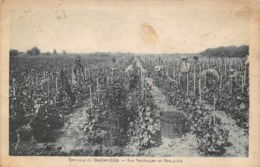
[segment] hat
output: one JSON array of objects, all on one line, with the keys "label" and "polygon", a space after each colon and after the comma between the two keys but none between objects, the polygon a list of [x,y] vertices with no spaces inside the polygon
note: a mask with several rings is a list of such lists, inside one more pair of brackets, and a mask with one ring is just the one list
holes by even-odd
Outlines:
[{"label": "hat", "polygon": [[161,69],[161,67],[159,66],[155,66],[154,70],[156,71],[160,71]]},{"label": "hat", "polygon": [[230,69],[229,72],[235,72],[235,70],[234,69]]}]

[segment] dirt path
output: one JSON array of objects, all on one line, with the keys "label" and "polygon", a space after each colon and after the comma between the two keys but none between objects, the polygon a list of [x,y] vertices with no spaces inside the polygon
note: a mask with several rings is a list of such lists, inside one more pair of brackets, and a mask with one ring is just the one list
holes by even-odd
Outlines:
[{"label": "dirt path", "polygon": [[66,121],[64,126],[63,129],[64,132],[62,136],[58,139],[57,143],[61,144],[62,145],[62,149],[61,151],[65,152],[69,152],[77,147],[84,145],[84,137],[85,139],[84,132],[84,127],[83,127],[86,122],[86,110],[88,110],[88,108],[87,106],[83,106],[83,107],[77,109],[67,116],[68,118],[68,120]]},{"label": "dirt path", "polygon": [[[162,142],[163,144],[158,147],[152,148],[149,149],[144,151],[145,156],[184,156],[188,157],[189,156],[194,157],[199,156],[197,150],[197,145],[196,138],[195,136],[190,134],[186,134],[184,138],[182,140],[181,138],[171,139],[168,138],[163,136],[162,138]],[[159,88],[152,84],[153,80],[150,78],[145,78],[146,82],[152,87],[151,92],[153,96],[153,100],[154,102],[157,106],[160,112],[161,111],[167,111],[176,110],[175,106],[169,105],[167,103],[166,98],[159,89]]]},{"label": "dirt path", "polygon": [[228,148],[226,153],[225,156],[248,156],[248,136],[245,132],[244,129],[237,126],[235,120],[229,117],[225,112],[221,111],[216,111],[216,116],[220,118],[223,126],[225,129],[229,130],[229,141],[234,145]]},{"label": "dirt path", "polygon": [[153,96],[153,100],[154,102],[157,106],[162,112],[165,111],[169,111],[178,110],[172,105],[168,105],[167,102],[166,98],[159,89],[159,88],[154,85],[153,84],[153,79],[147,77],[146,79],[145,77],[145,82],[147,83],[152,87],[151,92]]},{"label": "dirt path", "polygon": [[[175,156],[194,157],[198,157],[199,155],[197,151],[197,145],[196,138],[194,135],[190,134],[186,134],[184,138],[178,138],[172,139],[162,136],[162,142],[163,144],[158,147],[154,147],[140,152],[141,155],[150,156]],[[158,109],[158,112],[171,111],[176,110],[175,106],[169,105],[168,106],[167,101],[165,96],[164,96],[159,88],[153,84],[153,79],[148,77],[145,77],[145,82],[149,84],[150,87],[151,85],[151,93],[153,97],[153,100]],[[145,73],[146,70],[143,68],[138,58],[137,61],[137,66]]]}]

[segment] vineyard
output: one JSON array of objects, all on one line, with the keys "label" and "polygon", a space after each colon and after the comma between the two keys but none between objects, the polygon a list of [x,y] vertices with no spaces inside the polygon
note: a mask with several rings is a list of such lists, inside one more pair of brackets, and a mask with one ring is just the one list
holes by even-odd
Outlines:
[{"label": "vineyard", "polygon": [[10,155],[61,156],[222,156],[226,157],[233,156],[248,156],[249,106],[249,65],[244,58],[209,58],[205,56],[198,57],[198,60],[191,56],[186,58],[188,63],[187,71],[183,72],[182,57],[178,56],[151,55],[147,56],[127,53],[122,55],[118,53],[101,56],[56,56],[10,57],[9,98],[9,149]]}]

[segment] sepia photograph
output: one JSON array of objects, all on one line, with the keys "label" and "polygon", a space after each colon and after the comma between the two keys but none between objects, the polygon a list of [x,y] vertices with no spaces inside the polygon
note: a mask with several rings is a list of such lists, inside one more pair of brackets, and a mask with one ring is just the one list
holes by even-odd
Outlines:
[{"label": "sepia photograph", "polygon": [[200,158],[229,158],[236,157],[249,159],[250,155],[259,156],[258,152],[250,153],[252,128],[259,130],[258,124],[250,123],[251,119],[256,118],[252,110],[257,98],[252,101],[252,75],[256,73],[252,66],[255,46],[251,40],[251,10],[240,5],[229,2],[226,8],[221,9],[224,3],[213,2],[216,6],[207,4],[209,10],[203,10],[191,2],[188,9],[171,8],[172,6],[157,8],[158,0],[150,6],[135,6],[136,2],[118,3],[118,9],[113,2],[98,6],[95,1],[81,8],[68,7],[58,0],[55,5],[31,6],[23,4],[21,8],[15,7],[8,12],[8,43],[6,59],[6,82],[7,86],[5,98],[8,131],[6,135],[8,144],[6,153],[11,157],[68,157],[70,161],[85,161],[84,157],[96,157],[93,162],[120,161],[111,157],[136,157],[135,162],[151,162],[144,157],[171,158],[175,157]]}]

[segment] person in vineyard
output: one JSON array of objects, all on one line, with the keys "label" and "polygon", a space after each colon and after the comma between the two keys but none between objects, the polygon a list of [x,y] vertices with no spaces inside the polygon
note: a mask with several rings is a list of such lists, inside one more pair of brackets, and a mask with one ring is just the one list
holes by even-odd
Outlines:
[{"label": "person in vineyard", "polygon": [[82,79],[85,80],[84,70],[82,64],[81,63],[81,59],[78,55],[75,61],[75,64],[73,68],[73,73],[75,77],[79,82],[80,78],[84,78]]},{"label": "person in vineyard", "polygon": [[181,78],[182,86],[182,90],[185,91],[187,87],[188,78],[186,77],[189,75],[190,69],[190,64],[185,56],[184,58],[183,56],[181,63]]},{"label": "person in vineyard", "polygon": [[111,61],[114,63],[116,63],[116,58],[114,57],[110,59],[112,60]]},{"label": "person in vineyard", "polygon": [[138,70],[141,70],[136,66],[136,62],[133,62],[133,69],[130,75],[130,83],[129,88],[130,86],[130,91],[134,89],[136,87],[139,80]]},{"label": "person in vineyard", "polygon": [[199,73],[200,73],[200,62],[197,56],[194,56],[193,60],[194,58],[194,67],[196,75]]},{"label": "person in vineyard", "polygon": [[230,90],[232,84],[233,87],[237,86],[238,82],[237,82],[240,77],[241,79],[241,75],[243,75],[241,72],[237,71],[234,69],[229,69],[231,70],[227,71],[228,78],[226,79],[228,79],[224,86],[225,89]]},{"label": "person in vineyard", "polygon": [[166,79],[167,77],[162,71],[162,70],[161,66],[155,66],[155,70],[160,79]]},{"label": "person in vineyard", "polygon": [[234,81],[240,78],[242,74],[242,73],[234,69],[230,69],[228,72],[228,74],[229,76],[227,77],[232,78],[233,82]]},{"label": "person in vineyard", "polygon": [[200,72],[197,78],[200,80],[201,80],[201,84],[204,85],[205,88],[209,88],[213,86],[214,85],[219,84],[220,80],[220,74],[217,70],[213,69],[205,69],[207,70],[202,70],[204,71]]},{"label": "person in vineyard", "polygon": [[70,100],[70,105],[68,106],[73,106],[76,100],[76,99],[73,93],[72,92],[71,88],[68,81],[66,69],[62,70],[61,70],[60,74],[61,86],[62,90],[69,96]]},{"label": "person in vineyard", "polygon": [[162,73],[159,71],[161,71],[161,67],[159,66],[155,66],[154,70],[155,70],[158,76],[161,77]]}]

